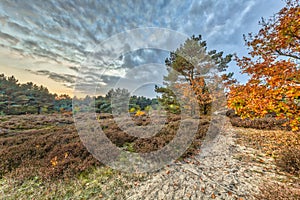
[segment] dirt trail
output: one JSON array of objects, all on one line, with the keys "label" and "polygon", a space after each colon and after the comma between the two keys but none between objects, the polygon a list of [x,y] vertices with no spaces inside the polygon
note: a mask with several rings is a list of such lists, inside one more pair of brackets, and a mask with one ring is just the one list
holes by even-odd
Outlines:
[{"label": "dirt trail", "polygon": [[148,180],[139,184],[131,190],[127,191],[126,196],[127,199],[162,199],[166,200],[173,199],[254,199],[253,194],[260,192],[258,186],[265,180],[275,175],[274,167],[272,161],[264,158],[263,162],[248,162],[240,161],[239,157],[253,157],[254,160],[259,153],[255,150],[240,146],[235,143],[236,134],[228,119],[225,119],[225,123],[220,133],[213,139],[209,143],[201,152],[193,158],[186,159],[185,161],[177,162],[149,176]]}]

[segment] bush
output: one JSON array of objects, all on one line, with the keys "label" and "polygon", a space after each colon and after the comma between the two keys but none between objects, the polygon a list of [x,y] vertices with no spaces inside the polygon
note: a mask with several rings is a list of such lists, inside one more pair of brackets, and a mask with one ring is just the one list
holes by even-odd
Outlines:
[{"label": "bush", "polygon": [[283,171],[293,174],[300,176],[300,147],[288,147],[284,149],[276,160],[276,165],[282,169]]},{"label": "bush", "polygon": [[278,119],[271,117],[266,118],[248,119],[249,118],[244,119],[237,117],[233,114],[231,114],[230,117],[230,121],[233,126],[239,127],[250,128],[268,130],[291,130],[291,126],[287,126],[283,125],[288,121],[285,119]]}]

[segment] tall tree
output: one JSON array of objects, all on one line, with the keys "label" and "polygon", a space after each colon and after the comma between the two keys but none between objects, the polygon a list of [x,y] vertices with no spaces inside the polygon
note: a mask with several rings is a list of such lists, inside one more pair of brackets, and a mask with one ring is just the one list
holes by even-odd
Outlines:
[{"label": "tall tree", "polygon": [[278,118],[284,118],[288,119],[290,126],[295,130],[299,130],[300,118],[300,67],[299,63],[300,59],[300,9],[299,0],[287,0],[285,7],[268,20],[263,20],[259,23],[262,27],[256,35],[250,34],[244,39],[249,49],[249,53],[250,57],[237,58],[237,63],[243,73],[250,75],[249,81],[243,85],[239,84],[231,87],[228,100],[228,106],[235,109],[236,113],[245,118],[259,118],[264,117],[269,113],[276,114]]},{"label": "tall tree", "polygon": [[14,111],[13,111],[18,104],[17,105],[16,99],[18,95],[18,90],[20,83],[19,85],[17,78],[16,80],[14,76],[9,77],[5,77],[4,74],[1,74],[0,87],[2,95],[1,96],[3,100],[2,101],[2,108],[3,108],[5,113],[10,114],[14,114]]},{"label": "tall tree", "polygon": [[[231,61],[232,55],[227,55],[223,58],[223,52],[217,52],[216,50],[208,51],[206,42],[202,40],[200,34],[198,37],[194,36],[188,39],[174,52],[170,52],[170,57],[165,60],[165,63],[168,71],[168,75],[164,77],[164,83],[165,87],[156,87],[156,92],[163,94],[159,101],[167,108],[178,107],[178,100],[175,94],[170,88],[181,88],[182,92],[183,99],[187,99],[191,95],[196,95],[196,102],[190,102],[188,105],[192,106],[196,103],[199,105],[203,114],[208,114],[210,110],[210,106],[213,100],[207,83],[212,76],[214,72],[220,73],[225,72],[228,67],[228,63]],[[223,78],[230,79],[233,74],[231,73],[223,76]],[[186,89],[191,87],[191,90]]]},{"label": "tall tree", "polygon": [[31,90],[29,90],[29,105],[36,107],[37,111],[38,115],[39,114],[42,112],[42,108],[51,109],[54,107],[55,95],[50,93],[49,92],[47,88],[42,86],[38,86],[34,84]]}]

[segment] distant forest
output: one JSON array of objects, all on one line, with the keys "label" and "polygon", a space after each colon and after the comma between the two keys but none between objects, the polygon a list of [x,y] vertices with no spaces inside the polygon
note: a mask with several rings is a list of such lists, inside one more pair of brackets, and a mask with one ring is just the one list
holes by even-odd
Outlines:
[{"label": "distant forest", "polygon": [[[50,113],[59,112],[72,112],[72,98],[68,95],[64,94],[60,95],[50,93],[47,88],[43,86],[39,86],[30,82],[24,84],[20,84],[14,76],[8,77],[3,74],[0,74],[0,115],[9,115],[32,114]],[[112,105],[111,100],[114,95],[121,95],[129,100],[128,108],[129,112],[134,113],[138,111],[148,111],[152,109],[156,109],[159,107],[157,98],[150,99],[143,96],[131,96],[127,89],[119,89],[111,89],[105,96],[101,96],[93,97],[87,96],[81,99],[74,97],[77,100],[84,102],[90,102],[92,98],[95,98],[95,111],[99,113],[112,113]]]}]

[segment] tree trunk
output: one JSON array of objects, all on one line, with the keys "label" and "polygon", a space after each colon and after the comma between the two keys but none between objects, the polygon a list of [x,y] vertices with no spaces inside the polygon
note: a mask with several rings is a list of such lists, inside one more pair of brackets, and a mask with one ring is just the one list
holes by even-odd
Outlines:
[{"label": "tree trunk", "polygon": [[41,106],[39,106],[37,107],[38,111],[38,114],[41,114]]},{"label": "tree trunk", "polygon": [[208,105],[206,104],[204,104],[203,110],[203,114],[206,115],[208,114]]}]

